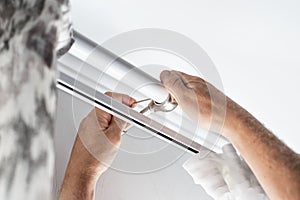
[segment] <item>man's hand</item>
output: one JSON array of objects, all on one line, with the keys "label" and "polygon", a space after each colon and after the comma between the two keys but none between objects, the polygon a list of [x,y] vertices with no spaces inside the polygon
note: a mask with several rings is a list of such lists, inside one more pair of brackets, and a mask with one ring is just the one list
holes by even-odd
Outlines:
[{"label": "man's hand", "polygon": [[300,156],[290,149],[274,135],[261,123],[246,110],[240,106],[210,84],[198,77],[188,75],[181,72],[173,71],[163,71],[161,74],[161,80],[165,87],[173,96],[185,112],[194,120],[205,128],[219,133],[226,137],[236,147],[251,169],[270,198],[274,200],[300,200]]},{"label": "man's hand", "polygon": [[[84,150],[87,155],[79,155],[79,158],[75,159],[83,159],[82,163],[90,163],[93,170],[97,172],[102,173],[107,167],[111,165],[117,153],[118,149],[120,145],[121,137],[121,133],[127,123],[113,116],[112,115],[97,108],[95,108],[83,119],[79,127],[77,140],[80,140],[80,146],[84,146]],[[107,92],[106,95],[110,96],[128,106],[132,106],[135,100],[127,95],[116,93]],[[77,147],[75,142],[74,148]]]},{"label": "man's hand", "polygon": [[165,87],[172,95],[186,114],[193,120],[201,125],[205,129],[224,134],[226,130],[230,128],[232,124],[231,122],[234,118],[233,113],[226,113],[228,106],[239,106],[227,97],[220,91],[212,85],[204,80],[198,77],[192,76],[181,72],[175,71],[163,71],[160,77],[162,82]]},{"label": "man's hand", "polygon": [[[117,153],[121,139],[121,133],[126,124],[125,122],[95,107],[81,122],[68,165],[60,195],[60,200],[68,199],[93,199],[94,195],[94,189],[97,181],[100,176],[112,163]],[[135,100],[127,95],[108,92],[106,94],[128,106],[134,105]]]}]

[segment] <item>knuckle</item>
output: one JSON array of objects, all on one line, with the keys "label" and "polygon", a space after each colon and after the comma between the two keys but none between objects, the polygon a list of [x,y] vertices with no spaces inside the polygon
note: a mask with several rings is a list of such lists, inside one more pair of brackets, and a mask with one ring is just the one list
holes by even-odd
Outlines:
[{"label": "knuckle", "polygon": [[119,144],[121,139],[121,134],[114,132],[110,132],[106,134],[107,137],[111,143],[115,144]]}]

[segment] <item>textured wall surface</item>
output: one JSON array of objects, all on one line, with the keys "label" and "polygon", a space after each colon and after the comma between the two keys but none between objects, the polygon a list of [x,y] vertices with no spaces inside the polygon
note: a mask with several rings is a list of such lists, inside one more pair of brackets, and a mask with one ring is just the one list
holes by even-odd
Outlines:
[{"label": "textured wall surface", "polygon": [[[67,0],[2,0],[0,3],[0,199],[47,199],[50,195],[52,183],[54,160],[53,136],[54,132],[54,119],[56,107],[56,52],[58,49],[60,54],[64,52],[71,43],[70,36],[70,27],[68,14],[69,8]],[[57,33],[63,33],[61,36]]]}]

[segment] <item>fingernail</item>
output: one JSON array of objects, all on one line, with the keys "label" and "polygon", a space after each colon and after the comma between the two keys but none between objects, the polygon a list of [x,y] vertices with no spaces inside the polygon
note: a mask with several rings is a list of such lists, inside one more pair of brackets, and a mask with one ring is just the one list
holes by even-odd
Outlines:
[{"label": "fingernail", "polygon": [[125,95],[122,97],[122,103],[128,105],[132,104],[131,103],[131,98],[129,96]]},{"label": "fingernail", "polygon": [[126,95],[124,97],[123,95],[122,102],[122,103],[128,106],[132,107],[132,106],[136,100],[135,99],[130,97],[131,96]]},{"label": "fingernail", "polygon": [[131,107],[135,107],[137,105],[133,104],[137,101],[135,99],[131,98],[129,104],[127,104]]}]

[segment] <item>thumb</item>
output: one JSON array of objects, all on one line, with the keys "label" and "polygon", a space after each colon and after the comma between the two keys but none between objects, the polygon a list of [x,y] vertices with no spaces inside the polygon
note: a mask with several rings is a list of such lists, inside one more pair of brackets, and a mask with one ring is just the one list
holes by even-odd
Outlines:
[{"label": "thumb", "polygon": [[183,97],[184,93],[188,88],[185,83],[184,77],[179,73],[175,72],[177,71],[171,71],[165,70],[161,72],[160,77],[161,80],[164,86],[168,91],[170,93],[174,96],[177,101]]},{"label": "thumb", "polygon": [[[119,93],[110,92],[106,92],[105,94],[128,106],[128,107],[132,107],[134,102],[136,102],[136,100],[128,95]],[[124,121],[114,116],[113,115],[110,125],[110,130],[111,128],[112,132],[119,133],[124,129],[127,123]]]},{"label": "thumb", "polygon": [[131,107],[131,106],[136,100],[128,95],[119,93],[111,92],[106,92],[105,94],[128,106]]}]

